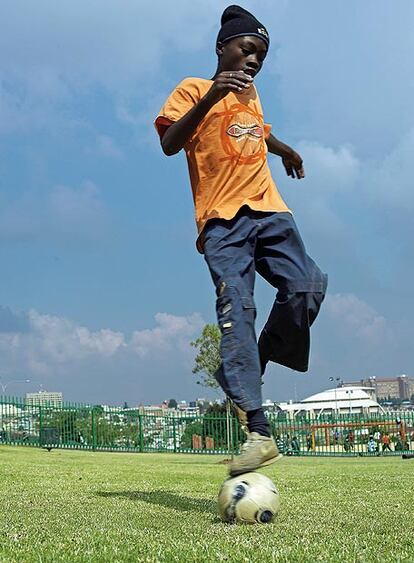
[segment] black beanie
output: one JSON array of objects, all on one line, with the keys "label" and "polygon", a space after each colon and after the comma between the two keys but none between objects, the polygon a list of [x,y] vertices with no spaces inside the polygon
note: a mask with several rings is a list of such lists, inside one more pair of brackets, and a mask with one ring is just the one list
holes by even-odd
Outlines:
[{"label": "black beanie", "polygon": [[265,42],[267,47],[269,46],[269,35],[266,29],[251,13],[239,6],[235,5],[231,5],[224,10],[221,19],[221,27],[216,41],[223,43],[237,37],[246,36],[246,35],[259,37]]}]

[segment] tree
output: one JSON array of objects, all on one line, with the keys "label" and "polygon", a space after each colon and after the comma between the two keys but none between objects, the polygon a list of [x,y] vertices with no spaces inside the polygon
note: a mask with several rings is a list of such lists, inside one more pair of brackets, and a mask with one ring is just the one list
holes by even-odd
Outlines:
[{"label": "tree", "polygon": [[222,417],[226,416],[227,409],[225,400],[224,402],[218,403],[214,403],[208,406],[208,407],[205,412],[205,415],[209,415],[212,417],[217,416]]},{"label": "tree", "polygon": [[195,341],[191,342],[191,346],[195,347],[199,351],[195,359],[195,364],[192,371],[195,374],[201,374],[200,379],[197,383],[206,387],[214,388],[218,388],[219,386],[214,376],[214,374],[220,366],[221,362],[220,353],[221,332],[218,326],[214,324],[207,324],[203,329],[201,335]]},{"label": "tree", "polygon": [[186,424],[185,428],[180,440],[180,447],[187,449],[192,449],[192,435],[203,435],[203,421],[194,421],[194,422],[190,422]]},{"label": "tree", "polygon": [[226,401],[221,402],[223,403],[210,405],[201,419],[192,421],[187,423],[180,439],[180,448],[192,449],[192,439],[193,435],[197,435],[201,436],[205,446],[205,438],[209,437],[213,439],[215,449],[223,449],[231,447],[227,441],[228,437],[228,424],[232,424],[233,443],[241,443],[245,441],[246,437],[236,417],[228,420],[226,416],[227,412]]},{"label": "tree", "polygon": [[[200,337],[190,344],[198,350],[198,352],[192,372],[195,374],[201,374],[200,381],[196,382],[206,387],[217,389],[219,385],[214,376],[221,364],[220,352],[221,334],[219,327],[214,324],[207,324],[203,329]],[[232,429],[232,419],[225,403],[221,407],[211,408],[210,413],[205,413],[203,420],[203,435],[213,437],[217,448],[226,446],[233,459],[233,449],[231,445]],[[217,424],[217,415],[223,411],[224,409],[226,413],[226,426]],[[240,424],[236,428],[240,440]]]},{"label": "tree", "polygon": [[177,401],[174,399],[169,399],[168,404],[168,408],[171,409],[176,409],[177,407]]}]

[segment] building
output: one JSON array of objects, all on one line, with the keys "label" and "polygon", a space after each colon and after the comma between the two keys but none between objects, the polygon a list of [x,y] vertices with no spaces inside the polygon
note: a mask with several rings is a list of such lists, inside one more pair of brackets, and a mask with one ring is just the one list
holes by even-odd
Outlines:
[{"label": "building", "polygon": [[362,379],[357,382],[342,383],[344,387],[362,386],[369,387],[375,390],[375,395],[377,400],[397,399],[402,400],[410,400],[411,396],[414,395],[414,378],[405,375],[401,375],[396,377],[380,378],[374,376],[366,379]]},{"label": "building", "polygon": [[44,405],[49,404],[47,405],[61,406],[63,402],[63,392],[57,392],[39,391],[41,392],[26,393],[26,402],[38,405]]},{"label": "building", "polygon": [[161,405],[142,405],[138,406],[137,411],[138,409],[139,414],[145,415],[149,415],[153,416],[162,417],[168,414],[169,409],[163,404]]},{"label": "building", "polygon": [[196,402],[197,401],[190,401],[188,404],[187,402],[183,400],[178,402],[177,409],[181,414],[190,415],[199,415],[200,413],[200,409]]},{"label": "building", "polygon": [[290,402],[277,404],[279,411],[289,413],[293,416],[306,413],[316,417],[323,414],[331,414],[336,412],[340,414],[347,413],[366,413],[364,414],[383,412],[382,408],[372,397],[372,390],[368,387],[352,385],[352,389],[349,387],[338,387],[333,389],[329,389],[311,396],[297,403]]}]

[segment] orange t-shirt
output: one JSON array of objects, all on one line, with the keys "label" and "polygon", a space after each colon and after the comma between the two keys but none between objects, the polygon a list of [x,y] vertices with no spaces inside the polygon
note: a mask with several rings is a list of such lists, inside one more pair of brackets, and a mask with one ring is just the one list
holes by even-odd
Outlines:
[{"label": "orange t-shirt", "polygon": [[[253,84],[248,90],[240,93],[231,92],[213,106],[200,123],[193,135],[184,146],[187,158],[195,208],[195,216],[199,235],[196,246],[202,253],[202,231],[207,221],[214,218],[232,219],[243,205],[248,205],[252,210],[281,212],[289,210],[278,192],[271,175],[267,160],[267,146],[265,140],[270,133],[271,126],[264,123],[262,107],[256,89]],[[161,137],[165,128],[185,115],[207,92],[212,84],[211,80],[196,78],[185,78],[173,91],[161,109],[155,121],[155,125]]]}]

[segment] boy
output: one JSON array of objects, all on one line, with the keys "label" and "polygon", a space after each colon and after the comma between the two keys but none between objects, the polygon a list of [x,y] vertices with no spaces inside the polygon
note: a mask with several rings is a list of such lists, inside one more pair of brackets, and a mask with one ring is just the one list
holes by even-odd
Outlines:
[{"label": "boy", "polygon": [[[204,255],[216,288],[218,322],[222,333],[221,354],[222,364],[215,377],[226,394],[247,419],[248,437],[241,454],[234,459],[229,469],[231,475],[240,474],[274,462],[281,457],[270,431],[262,408],[261,377],[269,360],[299,371],[307,371],[310,341],[309,328],[317,315],[326,291],[327,278],[306,253],[291,213],[281,198],[272,179],[267,162],[268,151],[281,157],[288,176],[299,179],[304,177],[302,159],[293,149],[276,139],[270,132],[271,127],[265,124],[259,97],[253,82],[265,59],[269,45],[269,36],[264,26],[251,14],[242,8],[232,5],[224,11],[216,45],[218,67],[212,79],[188,78],[182,81],[170,95],[155,121],[164,154],[173,155],[185,148],[193,194],[198,231],[197,248]],[[254,325],[256,312],[253,296],[255,271],[277,289],[276,300],[257,344]]]}]

